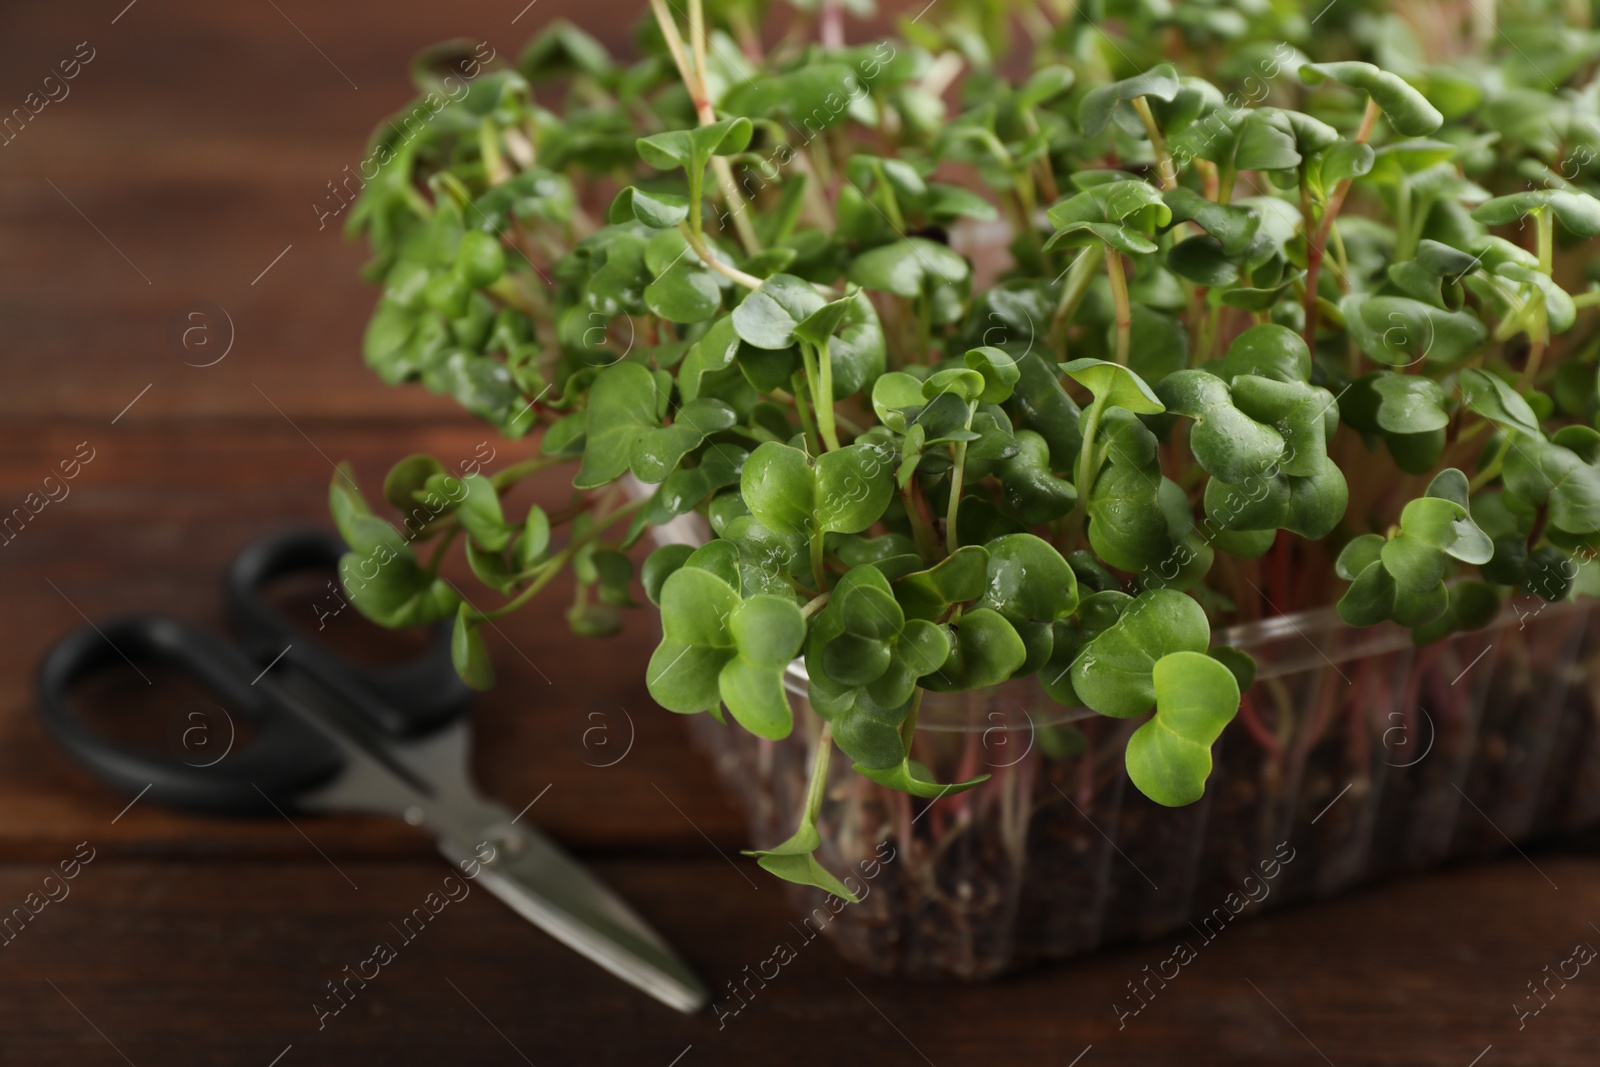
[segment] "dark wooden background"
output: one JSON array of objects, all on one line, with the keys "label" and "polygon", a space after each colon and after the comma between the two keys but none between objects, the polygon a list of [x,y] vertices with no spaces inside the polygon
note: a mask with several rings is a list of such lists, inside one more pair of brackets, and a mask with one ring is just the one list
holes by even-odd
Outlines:
[{"label": "dark wooden background", "polygon": [[[406,99],[406,61],[422,45],[467,35],[512,55],[534,29],[565,15],[620,44],[638,6],[628,0],[475,3],[101,0],[8,6],[0,14],[0,114],[21,105],[63,58],[94,49],[64,99],[50,104],[0,150],[0,512],[18,505],[82,441],[95,451],[64,500],[48,505],[0,554],[0,913],[16,906],[85,840],[96,858],[0,955],[0,1064],[485,1063],[699,1065],[744,1063],[1023,1064],[1594,1064],[1600,1043],[1600,977],[1585,973],[1519,1031],[1511,1005],[1581,940],[1600,941],[1600,873],[1582,849],[1534,854],[1547,880],[1517,855],[1255,920],[1230,932],[1120,1032],[1110,1005],[1157,952],[1135,946],[981,987],[915,985],[867,976],[813,947],[725,1028],[660,1008],[564,950],[481,892],[452,907],[320,1033],[312,1006],[328,977],[359,959],[446,874],[427,841],[398,824],[356,819],[230,822],[180,816],[112,793],[69,765],[44,736],[33,713],[32,671],[45,646],[89,617],[151,609],[219,625],[219,569],[247,540],[291,521],[321,518],[331,459],[350,458],[371,485],[393,459],[419,448],[465,459],[490,433],[422,392],[386,390],[360,365],[358,339],[375,294],[355,277],[363,253],[315,221],[323,184],[360,158],[370,125]],[[730,869],[744,828],[675,718],[652,706],[641,680],[654,626],[644,613],[609,643],[571,638],[550,610],[508,621],[493,648],[502,683],[480,701],[477,773],[486,790],[515,809],[548,790],[529,814],[621,888],[718,988],[786,937],[788,913],[775,883]],[[182,348],[178,332],[199,322],[213,346]],[[603,754],[583,732],[601,721],[613,732]],[[619,764],[600,769],[627,740],[630,718],[637,740]],[[537,492],[558,501],[564,487],[547,480]]]}]

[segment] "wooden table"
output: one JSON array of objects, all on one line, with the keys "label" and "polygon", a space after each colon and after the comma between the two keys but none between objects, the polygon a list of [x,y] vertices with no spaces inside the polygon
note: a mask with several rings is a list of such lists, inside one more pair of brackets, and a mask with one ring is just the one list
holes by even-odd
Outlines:
[{"label": "wooden table", "polygon": [[[0,1064],[492,1063],[698,1065],[746,1063],[1025,1064],[1594,1064],[1600,1043],[1600,978],[1579,978],[1519,1031],[1511,1004],[1580,940],[1600,941],[1600,871],[1580,851],[1540,853],[1419,879],[1241,924],[1120,1031],[1110,1005],[1158,951],[1138,945],[981,987],[925,986],[874,978],[813,947],[725,1026],[662,1009],[568,952],[481,892],[451,907],[322,1030],[313,1006],[339,969],[362,959],[447,873],[425,840],[401,825],[365,819],[222,821],[177,815],[109,791],[72,767],[43,735],[32,709],[31,674],[44,647],[87,617],[150,609],[219,624],[218,570],[247,540],[292,521],[321,518],[331,461],[348,457],[369,485],[407,451],[466,457],[491,434],[419,390],[386,390],[359,363],[359,339],[374,293],[355,278],[362,256],[311,208],[362,150],[369,125],[405,100],[405,60],[432,40],[465,34],[512,55],[529,32],[566,13],[621,41],[625,19],[570,0],[465,5],[104,0],[88,5],[14,5],[0,15],[0,108],[18,106],[63,59],[92,54],[69,87],[0,148],[0,337],[4,338],[0,507],[9,512],[85,441],[93,460],[0,551],[6,641],[0,642],[0,912],[21,904],[62,861],[93,851],[69,891],[0,948]],[[744,828],[673,717],[652,706],[641,680],[654,624],[641,612],[621,638],[593,643],[569,635],[552,610],[523,614],[492,639],[501,685],[480,701],[477,775],[489,792],[557,835],[630,897],[719,989],[786,936],[788,914],[775,883],[732,870]],[[602,768],[585,730],[604,720],[622,742],[629,718],[638,737],[621,762]],[[541,499],[560,500],[565,488],[554,479],[536,487]]]}]

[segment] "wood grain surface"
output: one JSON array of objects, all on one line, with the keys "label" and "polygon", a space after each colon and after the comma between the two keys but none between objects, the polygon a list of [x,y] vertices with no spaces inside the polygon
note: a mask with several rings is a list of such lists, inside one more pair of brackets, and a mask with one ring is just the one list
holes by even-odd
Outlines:
[{"label": "wood grain surface", "polygon": [[[94,456],[0,554],[0,915],[19,905],[74,853],[93,854],[60,898],[0,946],[0,1064],[282,1064],[358,1063],[715,1064],[1439,1064],[1594,1064],[1600,1044],[1600,978],[1584,972],[1519,1029],[1513,1007],[1582,941],[1600,941],[1600,871],[1582,849],[1536,851],[1274,914],[1233,928],[1122,1028],[1110,1006],[1171,948],[1135,945],[981,987],[915,985],[872,977],[810,944],[735,1016],[684,1018],[657,1006],[566,951],[480,891],[450,906],[336,1016],[318,1017],[326,983],[366,956],[448,873],[425,839],[399,824],[361,818],[228,821],[185,816],[115,794],[72,766],[44,735],[33,710],[32,671],[48,645],[89,618],[152,610],[220,626],[219,573],[238,548],[271,529],[322,518],[331,462],[348,458],[370,485],[395,458],[417,449],[464,458],[489,439],[501,464],[519,453],[435,397],[383,388],[360,364],[358,340],[375,294],[355,278],[362,256],[310,207],[340,170],[360,157],[370,125],[406,99],[405,62],[417,48],[452,35],[488,41],[504,55],[556,17],[569,17],[623,47],[638,5],[620,0],[482,3],[100,0],[0,9],[0,114],[10,111],[86,41],[95,58],[0,151],[0,506],[6,513],[86,443]],[[737,855],[744,828],[675,718],[652,705],[641,682],[655,624],[640,612],[622,637],[601,643],[569,636],[554,607],[523,613],[490,637],[501,685],[478,702],[475,771],[485,790],[560,838],[630,897],[720,991],[795,935],[780,889]],[[547,504],[568,492],[557,475],[529,490]],[[199,321],[209,349],[179,340]]]}]

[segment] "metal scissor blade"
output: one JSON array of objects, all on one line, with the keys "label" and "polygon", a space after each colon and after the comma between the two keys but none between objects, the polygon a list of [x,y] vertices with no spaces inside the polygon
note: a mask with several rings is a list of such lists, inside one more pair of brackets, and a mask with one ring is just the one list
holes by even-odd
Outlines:
[{"label": "metal scissor blade", "polygon": [[375,735],[312,694],[297,694],[279,685],[278,690],[288,703],[339,746],[346,759],[345,773],[328,786],[299,800],[305,810],[389,812],[438,833],[440,851],[464,874],[478,881],[515,911],[574,950],[670,1006],[687,1013],[702,1009],[710,999],[705,987],[666,942],[609,889],[537,831],[517,824],[505,809],[478,796],[465,772],[471,731],[464,720],[421,739],[397,744]]},{"label": "metal scissor blade", "polygon": [[496,849],[493,859],[480,865],[481,856],[457,834],[439,838],[440,851],[463,871],[477,867],[476,881],[533,924],[617,976],[679,1011],[693,1014],[706,1006],[710,995],[693,971],[676,955],[669,945],[612,891],[542,835],[532,830],[503,823],[494,842]]}]

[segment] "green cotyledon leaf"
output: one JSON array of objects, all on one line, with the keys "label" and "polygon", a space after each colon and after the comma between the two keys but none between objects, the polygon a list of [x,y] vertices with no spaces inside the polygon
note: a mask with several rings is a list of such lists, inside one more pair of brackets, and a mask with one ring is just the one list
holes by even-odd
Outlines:
[{"label": "green cotyledon leaf", "polygon": [[1533,507],[1547,507],[1550,525],[1572,534],[1589,534],[1600,530],[1600,471],[1569,449],[1553,442],[1523,439],[1507,452],[1503,474],[1507,490],[1516,498]]},{"label": "green cotyledon leaf", "polygon": [[998,465],[995,472],[1004,489],[1006,502],[1026,525],[1035,525],[1063,517],[1071,512],[1077,499],[1076,489],[1069,480],[1056,476],[1051,469],[1051,453],[1047,440],[1033,430],[1018,430],[1014,437],[1017,451]]},{"label": "green cotyledon leaf", "polygon": [[728,629],[737,655],[721,669],[717,680],[721,700],[735,720],[754,735],[773,741],[787,737],[793,726],[793,715],[784,686],[784,672],[803,644],[806,634],[806,621],[794,600],[760,593],[741,602],[728,616]]},{"label": "green cotyledon leaf", "polygon": [[1183,186],[1163,191],[1162,196],[1172,213],[1172,222],[1176,224],[1193,220],[1216,240],[1223,254],[1231,258],[1243,255],[1249,247],[1260,225],[1260,214],[1253,207],[1219,203]]},{"label": "green cotyledon leaf", "polygon": [[731,428],[737,420],[733,409],[721,401],[709,398],[699,398],[682,404],[673,415],[672,425],[648,429],[636,439],[630,451],[629,467],[640,481],[651,484],[662,482],[676,469],[685,455],[702,444],[708,435]]},{"label": "green cotyledon leaf", "polygon": [[903,761],[904,753],[899,731],[921,677],[940,671],[951,651],[946,629],[924,619],[905,617],[884,574],[870,563],[854,566],[836,583],[827,606],[815,616],[808,642],[806,659],[812,705],[819,715],[833,724],[835,741],[854,761],[872,769],[888,769]]},{"label": "green cotyledon leaf", "polygon": [[1422,93],[1401,78],[1370,63],[1356,61],[1304,64],[1297,73],[1308,85],[1332,80],[1365,92],[1384,114],[1396,131],[1405,136],[1422,136],[1435,132],[1443,123],[1443,116]]},{"label": "green cotyledon leaf", "polygon": [[723,120],[690,130],[676,130],[637,139],[637,149],[641,158],[651,166],[659,170],[703,168],[712,155],[730,155],[744,150],[751,138],[752,126],[749,120],[741,117]]},{"label": "green cotyledon leaf", "polygon": [[1528,214],[1543,210],[1549,211],[1568,230],[1576,236],[1587,238],[1600,235],[1600,200],[1586,193],[1573,189],[1540,189],[1498,197],[1487,201],[1473,210],[1473,219],[1488,225],[1503,225],[1515,223]]},{"label": "green cotyledon leaf", "polygon": [[821,837],[814,824],[808,821],[788,840],[768,850],[744,850],[742,854],[754,857],[762,868],[780,878],[796,884],[813,886],[851,903],[859,903],[859,898],[816,860],[814,853],[821,844]]},{"label": "green cotyledon leaf", "polygon": [[823,532],[858,533],[868,528],[881,517],[894,494],[894,472],[899,458],[888,446],[871,443],[858,443],[825,453],[815,461],[815,527]]},{"label": "green cotyledon leaf", "polygon": [[720,701],[719,677],[722,670],[738,654],[727,619],[740,604],[739,594],[728,582],[707,570],[686,565],[673,572],[661,586],[660,607],[663,636],[646,669],[646,683],[652,697],[667,710],[683,713],[701,712],[716,707]]},{"label": "green cotyledon leaf", "polygon": [[954,604],[976,599],[984,593],[989,552],[984,546],[966,545],[931,567],[919,569],[895,579],[893,585],[894,595],[908,617],[937,620]]},{"label": "green cotyledon leaf", "polygon": [[1091,392],[1098,401],[1139,414],[1156,414],[1166,410],[1158,396],[1144,380],[1132,370],[1109,361],[1090,358],[1080,358],[1060,365],[1061,370]]},{"label": "green cotyledon leaf", "polygon": [[995,538],[987,546],[986,575],[978,607],[994,609],[1014,624],[1037,622],[1049,623],[1070,616],[1079,605],[1076,574],[1052,544],[1032,534],[1018,533]]},{"label": "green cotyledon leaf", "polygon": [[955,626],[956,638],[951,647],[949,657],[936,673],[923,679],[923,687],[931,691],[950,692],[981,688],[999,683],[1012,675],[1027,659],[1027,649],[1014,626],[997,612],[985,607],[965,612]]},{"label": "green cotyledon leaf", "polygon": [[1353,581],[1337,606],[1342,617],[1352,625],[1370,625],[1386,618],[1416,628],[1432,622],[1447,610],[1450,600],[1445,582],[1452,559],[1475,565],[1489,564],[1496,553],[1494,542],[1474,521],[1468,506],[1468,481],[1463,473],[1451,467],[1434,478],[1423,496],[1409,502],[1402,512],[1398,526],[1387,538],[1372,533],[1349,541],[1335,563],[1336,573]]},{"label": "green cotyledon leaf", "polygon": [[797,327],[823,308],[826,302],[811,284],[795,276],[781,273],[765,279],[760,288],[746,296],[732,314],[733,327],[742,340],[758,349],[780,350],[795,344]]},{"label": "green cotyledon leaf", "polygon": [[1468,409],[1490,420],[1500,426],[1530,437],[1540,436],[1539,420],[1526,400],[1501,378],[1479,368],[1469,367],[1462,370],[1456,381]]},{"label": "green cotyledon leaf", "polygon": [[1156,695],[1151,672],[1159,659],[1177,651],[1205,652],[1211,632],[1202,607],[1189,596],[1172,590],[1156,589],[1141,594],[1122,610],[1113,623],[1084,646],[1072,661],[1070,677],[1073,689],[1084,704],[1101,714],[1125,718],[1141,714],[1151,707]]},{"label": "green cotyledon leaf", "polygon": [[1124,756],[1130,780],[1149,798],[1165,806],[1182,806],[1201,798],[1212,767],[1211,747],[1238,710],[1240,699],[1239,683],[1227,666],[1200,651],[1182,650],[1162,656],[1150,669],[1156,709],[1155,717],[1132,733]]},{"label": "green cotyledon leaf", "polygon": [[941,784],[933,780],[926,766],[908,757],[895,767],[887,769],[875,769],[856,764],[853,769],[870,780],[897,791],[928,799],[935,799],[963,792],[989,779],[992,775],[985,773],[965,781],[948,784]]},{"label": "green cotyledon leaf", "polygon": [[1455,365],[1473,355],[1488,339],[1487,330],[1475,314],[1468,310],[1450,311],[1408,297],[1352,293],[1342,298],[1339,307],[1351,336],[1359,347],[1377,362],[1399,368],[1410,367],[1422,361],[1432,364]]},{"label": "green cotyledon leaf", "polygon": [[1088,92],[1081,101],[1079,111],[1079,122],[1085,134],[1092,137],[1104,131],[1118,108],[1138,98],[1147,97],[1168,102],[1178,95],[1181,85],[1175,68],[1170,64],[1161,64],[1136,76],[1096,87]]},{"label": "green cotyledon leaf", "polygon": [[804,450],[771,441],[759,445],[744,463],[740,477],[740,491],[752,514],[766,527],[783,533],[810,536],[814,521],[815,499],[815,479]]},{"label": "green cotyledon leaf", "polygon": [[1100,242],[1129,255],[1141,255],[1156,251],[1157,246],[1149,237],[1154,231],[1171,223],[1172,211],[1153,187],[1143,181],[1123,180],[1093,186],[1051,207],[1047,214],[1055,232],[1044,248],[1088,246]]},{"label": "green cotyledon leaf", "polygon": [[457,673],[471,688],[481,691],[491,688],[494,680],[493,668],[478,624],[472,620],[472,611],[464,602],[459,605],[452,631],[451,644],[452,663]]},{"label": "green cotyledon leaf", "polygon": [[1229,483],[1238,483],[1271,469],[1284,453],[1285,440],[1272,426],[1256,421],[1236,407],[1230,387],[1222,378],[1203,370],[1187,369],[1168,375],[1154,389],[1167,410],[1195,419],[1195,424],[1190,433],[1190,446],[1196,459],[1207,472]]},{"label": "green cotyledon leaf", "polygon": [[911,237],[864,252],[851,263],[848,274],[850,281],[868,290],[885,291],[904,298],[917,298],[939,284],[959,286],[969,279],[971,271],[967,260],[947,246],[925,238]]},{"label": "green cotyledon leaf", "polygon": [[610,207],[608,218],[613,224],[622,223],[635,219],[647,226],[658,229],[675,227],[687,218],[689,212],[686,198],[673,194],[647,192],[629,185],[619,193]]},{"label": "green cotyledon leaf", "polygon": [[610,483],[627,471],[634,445],[646,432],[659,426],[657,382],[650,370],[639,363],[619,362],[604,369],[597,375],[589,392],[586,439],[581,467],[573,482],[576,489],[596,488]]}]

